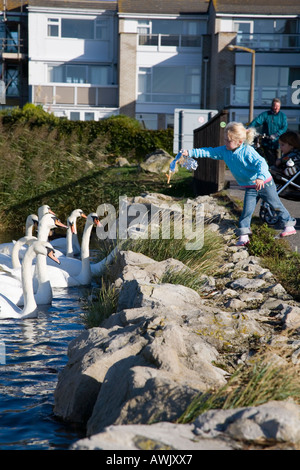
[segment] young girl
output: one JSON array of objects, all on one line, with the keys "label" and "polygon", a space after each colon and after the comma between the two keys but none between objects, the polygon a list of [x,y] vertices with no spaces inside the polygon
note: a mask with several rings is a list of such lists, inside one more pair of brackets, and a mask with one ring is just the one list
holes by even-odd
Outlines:
[{"label": "young girl", "polygon": [[[279,143],[280,149],[282,153],[281,158],[276,160],[274,169],[278,170],[288,177],[291,177],[297,173],[300,169],[300,135],[292,131],[288,131],[281,135],[279,139]],[[270,170],[273,170],[272,166]]]},{"label": "young girl", "polygon": [[245,188],[244,207],[239,222],[238,234],[239,238],[237,243],[238,247],[249,244],[249,236],[251,233],[250,225],[253,213],[260,197],[277,211],[283,230],[279,236],[285,237],[296,233],[294,226],[296,222],[290,215],[281,202],[277,194],[275,185],[264,158],[259,155],[251,145],[255,134],[255,128],[246,129],[242,123],[232,122],[225,127],[225,146],[204,148],[187,150],[182,150],[183,165],[190,169],[195,169],[195,159],[200,158],[211,158],[220,160],[224,160],[239,185]]}]

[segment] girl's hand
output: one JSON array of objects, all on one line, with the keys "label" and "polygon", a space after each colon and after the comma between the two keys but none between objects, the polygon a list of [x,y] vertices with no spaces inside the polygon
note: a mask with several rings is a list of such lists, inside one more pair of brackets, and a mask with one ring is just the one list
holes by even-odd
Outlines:
[{"label": "girl's hand", "polygon": [[256,190],[258,191],[263,188],[264,188],[264,181],[260,179],[256,179],[255,182],[256,186]]},{"label": "girl's hand", "polygon": [[181,149],[182,156],[187,157],[189,155],[188,150],[183,149],[182,151]]}]

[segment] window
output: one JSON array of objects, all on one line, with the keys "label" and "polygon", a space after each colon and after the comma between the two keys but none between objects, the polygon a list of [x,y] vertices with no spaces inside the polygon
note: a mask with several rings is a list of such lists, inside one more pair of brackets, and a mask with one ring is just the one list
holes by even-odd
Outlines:
[{"label": "window", "polygon": [[82,83],[80,84],[86,83],[96,85],[104,86],[108,85],[112,83],[112,76],[113,72],[110,66],[103,65],[103,66],[88,65],[66,64],[62,64],[60,65],[48,65],[48,83]]},{"label": "window", "polygon": [[[255,71],[255,86],[266,87],[285,87],[290,86],[292,82],[290,78],[293,74],[293,68],[286,67],[272,66],[256,66]],[[245,87],[249,87],[250,83],[251,67],[249,66],[236,66],[236,85]]]},{"label": "window", "polygon": [[74,121],[79,120],[80,120],[80,112],[74,112],[76,111],[72,112],[71,110],[70,115],[70,120]]},{"label": "window", "polygon": [[106,20],[102,19],[98,19],[96,20],[95,29],[95,38],[98,39],[103,40],[107,40],[108,38],[108,23]]},{"label": "window", "polygon": [[59,35],[59,19],[53,18],[48,18],[48,36],[54,37],[58,37]]},{"label": "window", "polygon": [[73,38],[80,39],[87,39],[108,40],[108,19],[102,18],[91,19],[63,18],[48,18],[47,23],[47,35],[50,37]]},{"label": "window", "polygon": [[195,67],[191,68],[167,66],[157,66],[152,68],[147,68],[143,67],[139,69],[138,80],[138,101],[143,102],[156,102],[186,104],[191,104],[200,105],[200,67]]},{"label": "window", "polygon": [[[201,20],[186,20],[176,19],[168,20],[158,19],[156,20],[139,20],[138,22],[137,31],[139,35],[139,45],[146,46],[156,46],[160,44],[162,46],[189,47],[201,47],[201,35],[206,34],[206,23]],[[159,35],[161,35],[160,40]]]},{"label": "window", "polygon": [[84,115],[84,120],[86,121],[90,121],[94,120],[94,113],[92,112],[85,112]]},{"label": "window", "polygon": [[18,68],[13,66],[9,66],[6,71],[5,76],[5,81],[7,88],[6,95],[11,97],[18,96],[19,96],[19,73]]},{"label": "window", "polygon": [[157,118],[157,114],[146,113],[144,114],[136,114],[136,118],[142,125],[145,129],[152,130],[157,130],[157,123],[158,119]]},{"label": "window", "polygon": [[87,20],[67,19],[61,18],[61,37],[64,38],[92,39],[94,39],[94,20]]}]

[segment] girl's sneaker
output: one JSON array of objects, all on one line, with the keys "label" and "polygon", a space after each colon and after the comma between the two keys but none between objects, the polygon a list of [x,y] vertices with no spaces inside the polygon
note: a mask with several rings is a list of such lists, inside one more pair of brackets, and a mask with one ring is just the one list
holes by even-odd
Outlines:
[{"label": "girl's sneaker", "polygon": [[245,246],[249,244],[250,240],[248,235],[241,235],[238,240],[236,244],[236,246]]},{"label": "girl's sneaker", "polygon": [[284,237],[296,234],[296,231],[294,227],[292,226],[286,226],[282,232],[280,233],[280,237]]}]

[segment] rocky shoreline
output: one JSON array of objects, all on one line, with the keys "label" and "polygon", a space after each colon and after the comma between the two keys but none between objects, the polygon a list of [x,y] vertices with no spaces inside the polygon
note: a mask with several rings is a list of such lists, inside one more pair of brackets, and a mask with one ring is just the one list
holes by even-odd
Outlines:
[{"label": "rocky shoreline", "polygon": [[[226,450],[266,448],[279,449],[298,449],[300,441],[300,407],[291,400],[268,402],[259,406],[205,412],[190,424],[177,424],[178,420],[195,395],[224,386],[237,364],[247,363],[253,353],[253,341],[274,349],[274,359],[286,362],[286,366],[297,368],[300,352],[300,337],[296,330],[300,327],[300,305],[292,299],[269,271],[261,266],[259,258],[250,256],[245,247],[236,247],[234,234],[235,224],[229,211],[211,196],[202,196],[190,201],[195,207],[202,203],[206,223],[210,230],[219,233],[225,242],[217,277],[203,275],[201,294],[185,286],[161,283],[162,275],[171,269],[182,270],[183,264],[173,258],[159,262],[133,251],[120,251],[109,271],[119,292],[118,309],[101,326],[84,331],[69,344],[68,362],[59,377],[55,393],[54,415],[65,421],[86,426],[86,437],[71,446],[72,450],[96,449],[109,450]],[[145,194],[130,201],[166,207],[174,202],[171,197],[158,194]],[[278,345],[287,349],[289,359],[278,356]]]}]

